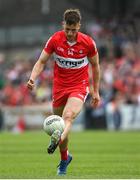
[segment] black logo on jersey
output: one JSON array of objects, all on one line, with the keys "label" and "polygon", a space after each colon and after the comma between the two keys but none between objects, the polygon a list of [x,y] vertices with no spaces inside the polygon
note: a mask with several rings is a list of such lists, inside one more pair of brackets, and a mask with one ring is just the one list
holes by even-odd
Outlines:
[{"label": "black logo on jersey", "polygon": [[84,64],[84,59],[83,59],[79,61],[70,61],[64,60],[60,58],[57,58],[57,60],[61,66],[66,67],[77,67],[77,66],[82,64],[83,62]]}]

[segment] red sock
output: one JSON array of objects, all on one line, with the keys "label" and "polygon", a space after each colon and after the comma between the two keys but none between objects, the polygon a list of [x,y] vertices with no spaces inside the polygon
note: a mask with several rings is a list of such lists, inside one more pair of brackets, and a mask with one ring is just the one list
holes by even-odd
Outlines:
[{"label": "red sock", "polygon": [[63,144],[62,143],[62,140],[60,138],[59,145]]},{"label": "red sock", "polygon": [[68,158],[68,149],[67,148],[64,150],[60,151],[61,156],[61,160],[67,160]]}]

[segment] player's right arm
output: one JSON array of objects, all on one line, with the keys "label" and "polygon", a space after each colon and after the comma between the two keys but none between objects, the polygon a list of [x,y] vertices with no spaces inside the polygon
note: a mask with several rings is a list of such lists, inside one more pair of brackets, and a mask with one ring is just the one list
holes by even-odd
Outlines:
[{"label": "player's right arm", "polygon": [[47,61],[51,55],[51,54],[48,53],[43,50],[39,58],[35,64],[33,68],[28,82],[27,83],[27,87],[31,90],[33,89],[35,85],[35,81],[43,70]]}]

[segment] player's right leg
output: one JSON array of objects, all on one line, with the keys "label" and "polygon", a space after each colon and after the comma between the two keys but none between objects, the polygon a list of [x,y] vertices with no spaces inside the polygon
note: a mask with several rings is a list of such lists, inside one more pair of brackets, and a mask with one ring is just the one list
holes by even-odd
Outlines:
[{"label": "player's right leg", "polygon": [[[49,154],[52,154],[55,150],[59,144],[61,137],[61,132],[58,130],[56,130],[56,132],[55,130],[51,136],[50,144],[49,145],[47,150]],[[60,106],[62,107],[53,108],[53,111],[55,115],[63,116],[62,115],[62,111],[63,113],[64,106]]]},{"label": "player's right leg", "polygon": [[[63,112],[66,102],[67,102],[68,94],[67,95],[63,89],[58,90],[58,88],[56,92],[55,90],[53,93],[53,113],[56,115],[58,115],[62,117]],[[53,153],[59,144],[61,136],[60,138],[60,133],[61,132],[57,131],[53,133],[51,137],[51,141],[50,144],[48,148],[48,153]],[[67,138],[64,143],[64,144],[66,143],[67,145]],[[61,149],[60,147],[60,151],[61,153]]]},{"label": "player's right leg", "polygon": [[[62,116],[65,122],[65,127],[64,131],[61,136],[61,142],[65,144],[66,142],[67,144],[67,141],[68,135],[71,129],[73,122],[75,118],[80,112],[83,106],[84,101],[79,98],[75,97],[71,97],[69,98],[68,99],[66,105],[62,107],[56,108],[54,108],[54,113],[58,115]],[[58,131],[53,133],[55,134],[53,136],[52,134],[51,141],[50,145],[48,149],[49,149],[48,153],[53,153],[57,147],[60,140],[60,132]],[[61,147],[60,150],[62,150]],[[62,113],[63,111],[63,115]]]},{"label": "player's right leg", "polygon": [[[68,145],[68,137],[64,139],[64,141],[59,144],[60,152],[63,151],[65,151],[67,149]],[[53,108],[53,111],[55,115],[58,115],[62,117],[63,112],[64,108],[64,106],[60,106],[62,107]],[[61,159],[62,159],[62,158],[61,157]]]}]

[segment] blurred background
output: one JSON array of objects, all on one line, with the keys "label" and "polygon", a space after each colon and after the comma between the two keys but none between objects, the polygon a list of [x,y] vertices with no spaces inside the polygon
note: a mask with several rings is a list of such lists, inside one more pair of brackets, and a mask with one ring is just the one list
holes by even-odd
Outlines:
[{"label": "blurred background", "polygon": [[[9,130],[13,132],[22,132],[29,129],[38,129],[42,128],[44,118],[52,113],[51,100],[51,94],[53,74],[53,57],[50,59],[37,81],[36,89],[32,92],[27,89],[26,85],[32,69],[49,37],[56,31],[61,30],[63,12],[68,8],[76,8],[80,9],[82,16],[82,24],[81,31],[90,35],[96,42],[100,57],[101,77],[100,93],[102,101],[99,108],[93,109],[90,104],[90,96],[88,97],[84,107],[74,124],[73,129],[76,130],[93,129],[118,130],[140,130],[140,0],[92,0],[32,0],[0,0],[0,130]],[[91,80],[91,74],[89,70]]]}]

